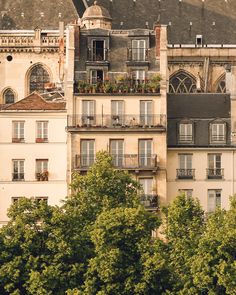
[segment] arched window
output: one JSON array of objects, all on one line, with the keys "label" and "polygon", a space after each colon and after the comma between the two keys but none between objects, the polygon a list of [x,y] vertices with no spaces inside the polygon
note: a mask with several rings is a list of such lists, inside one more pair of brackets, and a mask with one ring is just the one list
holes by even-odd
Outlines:
[{"label": "arched window", "polygon": [[218,80],[216,84],[216,92],[219,93],[226,93],[226,81],[225,81],[226,79],[225,74],[221,76]]},{"label": "arched window", "polygon": [[191,76],[185,72],[181,71],[182,72],[179,72],[170,78],[169,88],[169,92],[172,93],[192,93],[196,92],[196,80]]},{"label": "arched window", "polygon": [[12,89],[9,88],[5,90],[3,94],[4,102],[6,104],[14,103],[15,99],[15,95]]},{"label": "arched window", "polygon": [[29,79],[29,92],[32,93],[33,91],[44,92],[45,88],[45,84],[50,82],[50,79],[49,74],[45,68],[41,65],[37,64],[39,65],[36,65],[31,69]]}]

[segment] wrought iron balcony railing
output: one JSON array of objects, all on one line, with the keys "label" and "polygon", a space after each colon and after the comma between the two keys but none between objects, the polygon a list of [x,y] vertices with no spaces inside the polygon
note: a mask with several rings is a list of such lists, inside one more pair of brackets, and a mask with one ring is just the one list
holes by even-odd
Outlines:
[{"label": "wrought iron balcony railing", "polygon": [[208,168],[207,171],[207,178],[210,179],[222,179],[224,175],[224,169],[221,168],[211,169]]},{"label": "wrought iron balcony railing", "polygon": [[[112,155],[113,163],[113,164],[115,168],[124,169],[142,169],[146,170],[153,169],[157,168],[158,161],[157,160],[157,155],[155,154],[149,154],[145,155],[139,154],[124,154],[122,155]],[[94,163],[95,159],[95,155],[89,155],[85,154],[87,155],[76,155],[75,160],[75,169],[87,169]]]},{"label": "wrought iron balcony railing", "polygon": [[143,194],[145,195],[141,195],[140,200],[143,205],[146,209],[153,210],[159,209],[158,208],[158,197],[157,195],[153,195]]},{"label": "wrought iron balcony railing", "polygon": [[132,128],[142,128],[146,127],[150,128],[165,127],[166,125],[166,115],[69,115],[67,118],[67,127],[74,128],[80,128],[93,127],[97,128],[101,127],[114,128],[125,128],[123,127]]},{"label": "wrought iron balcony railing", "polygon": [[144,48],[135,48],[131,47],[133,48],[128,48],[127,57],[128,61],[134,61],[139,62],[148,61],[149,59],[149,50]]},{"label": "wrought iron balcony railing", "polygon": [[24,179],[24,173],[13,173],[12,176],[12,181],[23,181]]},{"label": "wrought iron balcony railing", "polygon": [[195,169],[176,169],[177,171],[177,178],[180,179],[194,179],[195,177]]}]

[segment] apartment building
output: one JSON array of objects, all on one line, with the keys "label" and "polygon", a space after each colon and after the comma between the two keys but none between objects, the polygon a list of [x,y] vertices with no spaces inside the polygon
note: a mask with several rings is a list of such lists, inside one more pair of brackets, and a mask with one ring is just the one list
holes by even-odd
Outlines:
[{"label": "apartment building", "polygon": [[70,26],[67,41],[68,47],[75,45],[75,50],[67,51],[67,62],[66,66],[69,71],[67,78],[70,82],[74,76],[74,92],[69,86],[70,92],[66,89],[66,96],[68,100],[68,119],[67,123],[68,141],[68,168],[70,172],[75,171],[86,172],[93,163],[97,152],[101,150],[107,151],[112,155],[114,167],[127,170],[142,184],[143,188],[141,199],[147,208],[154,210],[158,208],[160,202],[165,202],[166,196],[166,67],[167,63],[166,46],[166,27],[158,26],[153,30],[146,29],[124,30],[111,30],[112,18],[106,9],[95,3],[84,12],[80,26]]},{"label": "apartment building", "polygon": [[45,101],[38,93],[33,93],[22,100],[12,104],[3,106],[0,112],[0,188],[0,225],[4,224],[8,220],[7,215],[7,210],[13,202],[24,196],[46,201],[52,205],[60,205],[60,200],[64,199],[67,194],[66,171],[66,135],[65,131],[66,119],[65,101]]}]

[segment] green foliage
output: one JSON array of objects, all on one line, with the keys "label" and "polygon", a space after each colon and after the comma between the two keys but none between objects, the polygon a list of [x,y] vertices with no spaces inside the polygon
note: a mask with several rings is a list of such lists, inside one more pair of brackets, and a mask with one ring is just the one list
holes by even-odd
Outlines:
[{"label": "green foliage", "polygon": [[[60,208],[25,198],[12,205],[9,211],[10,222],[0,230],[0,294],[27,295],[60,295],[64,294],[71,295],[171,295],[212,295],[236,295],[236,197],[231,198],[231,208],[227,211],[218,209],[206,218],[197,200],[180,195],[164,211],[162,220],[152,213],[145,211],[139,200],[138,193],[140,187],[128,173],[113,169],[111,157],[104,152],[97,154],[96,162],[86,175],[73,174],[72,192]],[[151,232],[159,227],[161,222],[164,233],[164,239],[151,237]]]}]

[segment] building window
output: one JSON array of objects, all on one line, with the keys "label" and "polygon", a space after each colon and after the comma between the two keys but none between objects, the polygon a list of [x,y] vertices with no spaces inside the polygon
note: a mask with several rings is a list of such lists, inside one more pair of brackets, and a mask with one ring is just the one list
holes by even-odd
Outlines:
[{"label": "building window", "polygon": [[103,70],[91,70],[91,74],[90,81],[92,84],[96,84],[104,81],[104,74]]},{"label": "building window", "polygon": [[179,189],[179,194],[183,194],[188,198],[192,197],[193,193],[193,189]]},{"label": "building window", "polygon": [[216,84],[216,92],[219,93],[226,93],[226,78],[225,74],[221,76],[218,80]]},{"label": "building window", "polygon": [[45,92],[45,84],[50,82],[50,79],[49,74],[45,68],[41,65],[37,64],[39,65],[36,65],[31,69],[29,77],[29,92],[32,93],[33,91],[44,92]]},{"label": "building window", "polygon": [[145,61],[146,59],[146,47],[145,40],[132,40],[132,46],[131,50],[132,52],[131,57],[132,55],[132,61]]},{"label": "building window", "polygon": [[190,75],[182,71],[180,72],[179,72],[170,78],[169,87],[169,92],[172,93],[195,93],[196,91],[196,79],[194,78]]},{"label": "building window", "polygon": [[157,208],[158,206],[158,198],[156,192],[156,188],[154,187],[153,178],[139,178],[139,183],[140,183],[142,188],[141,193],[141,202],[144,206],[144,207],[148,209]]},{"label": "building window", "polygon": [[152,148],[153,143],[151,139],[140,139],[139,142],[139,166],[142,167],[150,167],[153,165],[153,161]]},{"label": "building window", "polygon": [[94,163],[95,157],[95,140],[81,140],[81,167],[89,167]]},{"label": "building window", "polygon": [[221,190],[217,189],[213,189],[215,190],[208,190],[208,212],[210,213],[215,211],[217,207],[221,208]]},{"label": "building window", "polygon": [[34,197],[34,198],[37,203],[44,202],[47,204],[48,202],[48,197],[44,196],[38,196]]},{"label": "building window", "polygon": [[20,181],[24,180],[24,160],[13,160],[13,173],[12,180],[15,181]]},{"label": "building window", "polygon": [[208,161],[207,178],[210,179],[222,179],[223,177],[223,169],[221,167],[221,154],[208,154]]},{"label": "building window", "polygon": [[124,154],[124,140],[120,139],[116,139],[118,140],[110,140],[110,153],[112,157],[112,161],[114,166],[117,167],[123,167],[124,162],[123,164],[124,157],[123,152]]},{"label": "building window", "polygon": [[15,95],[12,89],[9,88],[5,90],[3,94],[4,102],[5,104],[9,104],[14,103],[15,99]]},{"label": "building window", "polygon": [[112,125],[115,126],[119,126],[124,124],[124,101],[122,100],[112,100],[111,103],[111,113]]},{"label": "building window", "polygon": [[149,125],[149,126],[153,125],[153,101],[145,100],[141,100],[140,103],[140,124],[143,125]]},{"label": "building window", "polygon": [[140,69],[138,70],[132,70],[131,74],[133,82],[136,85],[143,84],[145,81],[145,70],[140,70]]},{"label": "building window", "polygon": [[95,101],[93,100],[82,100],[82,125],[94,125],[95,123]]},{"label": "building window", "polygon": [[12,137],[12,142],[18,143],[20,142],[24,142],[24,126],[25,122],[23,121],[13,121],[12,124],[13,128],[12,132],[13,130]]},{"label": "building window", "polygon": [[12,198],[12,203],[16,203],[23,197],[21,196],[17,197],[12,197],[11,200]]},{"label": "building window", "polygon": [[36,179],[39,181],[48,181],[48,174],[49,176],[48,167],[48,159],[36,159]]},{"label": "building window", "polygon": [[217,144],[218,143],[226,143],[226,124],[224,123],[211,123],[210,126],[210,139],[211,143]]},{"label": "building window", "polygon": [[193,124],[191,123],[180,123],[179,126],[179,133],[178,135],[179,143],[192,143],[193,141]]},{"label": "building window", "polygon": [[90,60],[95,61],[102,61],[107,60],[107,59],[106,55],[107,51],[105,48],[105,41],[103,40],[93,40],[92,43],[92,49],[91,56]]},{"label": "building window", "polygon": [[37,121],[36,124],[36,142],[47,142],[48,140],[48,121]]},{"label": "building window", "polygon": [[193,179],[195,175],[195,169],[192,169],[192,155],[190,154],[179,154],[179,169],[177,169],[177,178],[180,179]]}]

